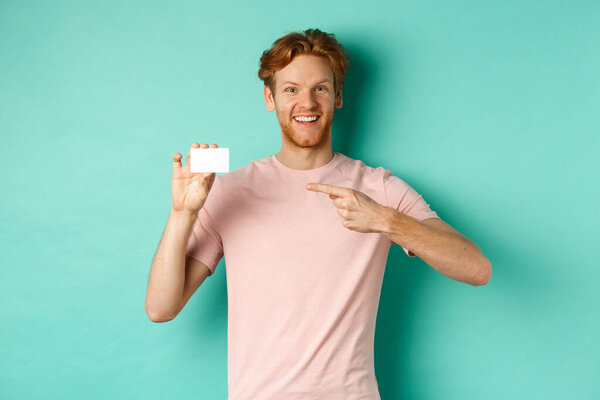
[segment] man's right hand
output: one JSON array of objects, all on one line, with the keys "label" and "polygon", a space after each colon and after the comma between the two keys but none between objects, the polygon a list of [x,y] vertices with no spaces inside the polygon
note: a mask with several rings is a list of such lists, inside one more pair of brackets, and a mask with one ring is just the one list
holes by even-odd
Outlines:
[{"label": "man's right hand", "polygon": [[[191,149],[189,150],[184,167],[181,163],[182,155],[176,152],[173,156],[172,198],[173,204],[173,210],[179,212],[187,212],[193,214],[198,213],[202,206],[203,206],[215,180],[215,172],[197,173],[190,173],[190,157]],[[194,142],[190,148],[209,148],[206,143],[200,144]],[[218,146],[213,143],[210,148],[217,148]]]}]

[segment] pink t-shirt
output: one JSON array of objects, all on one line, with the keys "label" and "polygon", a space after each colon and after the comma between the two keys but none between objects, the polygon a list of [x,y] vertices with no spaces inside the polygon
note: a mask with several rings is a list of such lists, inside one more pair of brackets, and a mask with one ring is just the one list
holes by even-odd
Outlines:
[{"label": "pink t-shirt", "polygon": [[188,240],[187,254],[207,265],[213,273],[223,254],[225,258],[228,304],[228,400],[303,400],[320,399],[337,400],[380,399],[374,368],[374,332],[383,276],[391,241],[380,233],[361,233],[345,228],[328,194],[306,190],[308,182],[325,183],[361,191],[382,205],[393,207],[419,221],[438,216],[415,190],[383,167],[373,168],[336,151],[330,163],[314,169],[300,170],[285,167],[273,154],[249,165],[217,177]]}]

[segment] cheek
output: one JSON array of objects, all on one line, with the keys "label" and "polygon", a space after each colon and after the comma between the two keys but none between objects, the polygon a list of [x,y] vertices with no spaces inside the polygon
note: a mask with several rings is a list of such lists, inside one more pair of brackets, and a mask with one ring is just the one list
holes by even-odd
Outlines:
[{"label": "cheek", "polygon": [[280,104],[278,104],[278,105],[276,108],[277,114],[279,119],[289,119],[291,111],[291,110],[288,106]]},{"label": "cheek", "polygon": [[328,99],[323,99],[320,103],[320,105],[323,110],[327,110],[329,111],[334,108],[335,102],[333,98],[326,98]]},{"label": "cheek", "polygon": [[282,115],[290,116],[291,112],[292,107],[288,104],[282,104],[279,106],[279,110]]}]

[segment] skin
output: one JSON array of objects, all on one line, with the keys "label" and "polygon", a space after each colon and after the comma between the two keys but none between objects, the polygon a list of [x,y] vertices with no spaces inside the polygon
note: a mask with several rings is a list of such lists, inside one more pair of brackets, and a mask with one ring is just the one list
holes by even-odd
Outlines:
[{"label": "skin", "polygon": [[379,233],[389,238],[392,242],[409,249],[409,254],[417,255],[430,266],[449,278],[476,286],[487,284],[491,277],[491,263],[471,240],[459,233],[447,223],[438,218],[431,218],[420,221],[393,208],[381,205],[362,192],[349,188],[322,183],[308,183],[306,189],[316,192],[327,194],[340,217],[342,225],[348,229],[363,233],[374,232]]},{"label": "skin", "polygon": [[[190,159],[191,149],[189,150],[184,167],[181,162],[183,156],[179,153],[174,153],[173,158],[172,191],[173,211],[191,214],[196,214],[204,204],[216,177],[216,173],[194,173],[190,172]],[[212,143],[209,147],[206,143],[193,143],[190,148],[218,148],[217,144]]]},{"label": "skin", "polygon": [[[409,254],[417,255],[433,268],[452,279],[475,285],[484,285],[489,281],[491,274],[491,264],[474,243],[440,219],[434,218],[419,221],[392,208],[381,205],[362,192],[325,183],[308,183],[306,190],[327,194],[340,217],[342,225],[348,229],[363,233],[376,232],[388,237],[392,242],[409,249]],[[275,87],[273,92],[265,85],[264,90],[265,103],[268,111],[276,111],[282,134],[282,149],[276,156],[282,164],[295,169],[315,169],[330,162],[333,156],[331,145],[331,130],[335,108],[342,107],[342,90],[334,91],[333,74],[326,60],[320,57],[302,55],[297,57],[283,69],[275,73]],[[184,166],[181,162],[183,157],[179,152],[173,155],[172,199],[173,206],[151,268],[145,305],[146,312],[153,322],[163,322],[173,319],[184,306],[194,292],[209,274],[208,267],[200,262],[185,256],[185,247],[198,213],[205,202],[215,180],[215,173],[191,173],[189,164],[191,149]],[[321,116],[314,127],[301,127],[293,121],[292,117],[298,114],[317,114]],[[208,144],[193,143],[190,148],[209,148]],[[293,86],[285,81],[297,82]],[[218,147],[213,143],[210,147]]]},{"label": "skin", "polygon": [[[419,221],[392,208],[380,204],[362,192],[349,188],[313,182],[307,185],[305,189],[327,194],[341,219],[341,223],[348,229],[363,233],[379,233],[389,238],[392,242],[409,249],[409,254],[418,256],[439,272],[453,279],[473,285],[485,285],[491,277],[491,264],[474,243],[439,218],[431,218]],[[290,64],[275,73],[275,87],[273,93],[266,84],[263,91],[267,110],[276,112],[282,135],[282,149],[276,156],[279,161],[290,168],[303,170],[316,168],[326,164],[332,159],[331,132],[335,108],[342,107],[342,90],[334,91],[332,70],[325,58],[309,55],[298,55]],[[321,116],[314,127],[302,127],[293,120],[293,115],[317,114]]]},{"label": "skin", "polygon": [[[312,169],[327,164],[333,157],[331,141],[331,128],[333,121],[335,108],[342,108],[342,92],[341,88],[334,94],[334,76],[326,58],[309,55],[300,55],[295,57],[291,63],[274,74],[275,86],[273,93],[265,84],[264,89],[265,106],[270,113],[275,110],[282,134],[282,144],[281,151],[275,155],[282,164],[295,169]],[[292,117],[297,115],[316,114],[321,115],[314,127],[304,127],[298,124]],[[288,81],[296,83],[289,85]]]},{"label": "skin", "polygon": [[[188,153],[186,163],[182,166],[182,155],[178,153],[173,154],[172,161],[173,172],[171,189],[172,193],[172,207],[160,241],[153,260],[148,280],[148,284],[145,302],[145,311],[152,322],[165,322],[173,319],[181,310],[198,287],[206,278],[210,272],[207,266],[198,261],[186,256],[185,252],[188,240],[199,211],[204,204],[209,193],[215,181],[215,173],[190,173],[190,158],[191,148],[208,148],[207,143],[193,143]],[[209,147],[216,148],[214,143]]]}]

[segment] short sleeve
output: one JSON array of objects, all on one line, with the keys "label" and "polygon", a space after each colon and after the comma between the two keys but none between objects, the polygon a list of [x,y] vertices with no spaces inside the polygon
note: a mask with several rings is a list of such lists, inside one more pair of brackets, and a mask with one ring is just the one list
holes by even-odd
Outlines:
[{"label": "short sleeve", "polygon": [[[387,206],[394,208],[403,213],[420,221],[429,218],[439,218],[436,212],[431,209],[429,204],[424,200],[422,196],[403,180],[393,175],[391,171],[386,169],[383,176],[385,194],[388,203]],[[415,257],[415,254],[402,247],[409,257]]]},{"label": "short sleeve", "polygon": [[223,245],[221,236],[219,232],[218,226],[213,218],[216,213],[216,207],[220,202],[219,178],[217,177],[203,207],[199,210],[198,215],[191,232],[187,244],[186,255],[203,263],[209,268],[210,272],[209,276],[213,275],[216,268],[223,255]]}]

